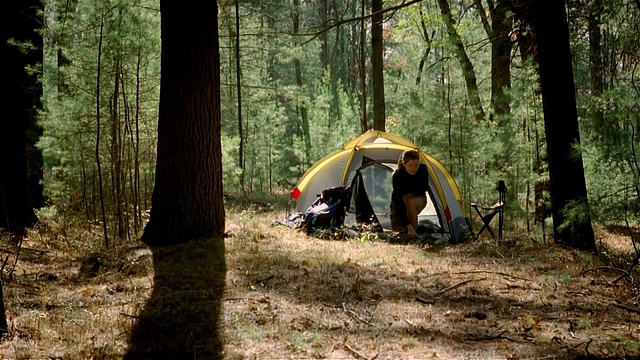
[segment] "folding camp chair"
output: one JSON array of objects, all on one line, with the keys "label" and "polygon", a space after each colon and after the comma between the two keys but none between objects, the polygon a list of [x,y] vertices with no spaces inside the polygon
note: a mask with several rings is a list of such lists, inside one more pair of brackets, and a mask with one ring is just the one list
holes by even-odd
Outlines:
[{"label": "folding camp chair", "polygon": [[471,205],[477,212],[483,224],[476,237],[477,238],[486,229],[494,239],[496,239],[496,235],[490,225],[491,222],[496,215],[499,215],[498,226],[498,234],[497,239],[502,240],[502,233],[504,218],[504,209],[506,198],[506,193],[507,189],[504,180],[499,180],[497,188],[499,195],[499,201],[495,204],[491,206],[483,206],[476,203],[471,203]]}]

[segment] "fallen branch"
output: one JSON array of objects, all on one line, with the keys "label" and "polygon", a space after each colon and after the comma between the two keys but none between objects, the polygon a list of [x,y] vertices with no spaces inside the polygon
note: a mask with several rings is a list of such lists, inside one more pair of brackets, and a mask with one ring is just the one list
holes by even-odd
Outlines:
[{"label": "fallen branch", "polygon": [[415,300],[423,304],[430,305],[435,303],[435,299],[433,298],[429,299],[425,299],[420,297],[416,297]]},{"label": "fallen branch", "polygon": [[345,303],[342,303],[343,310],[352,318],[358,321],[368,325],[371,326],[371,324],[370,322],[359,317],[359,315],[354,311],[347,308]]},{"label": "fallen branch", "polygon": [[486,280],[486,278],[482,278],[478,279],[471,279],[465,280],[450,286],[437,292],[433,297],[441,295],[446,292],[471,282],[478,281]]},{"label": "fallen branch", "polygon": [[623,272],[623,274],[619,276],[615,279],[613,280],[612,284],[615,284],[621,280],[628,276],[630,276],[630,273],[633,268],[638,265],[639,257],[636,257],[631,265],[628,270],[622,270]]},{"label": "fallen branch", "polygon": [[485,336],[480,336],[482,337],[473,336],[472,338],[468,338],[465,340],[476,341],[484,341],[489,340],[504,339],[512,341],[515,341],[512,339],[507,337],[501,336],[508,330],[504,330],[502,331],[496,335],[492,336],[493,335]]},{"label": "fallen branch", "polygon": [[633,312],[637,314],[640,314],[640,309],[632,307],[616,301],[611,301],[610,303],[613,305],[626,310]]},{"label": "fallen branch", "polygon": [[0,247],[0,251],[2,252],[6,252],[12,254],[16,254],[16,252],[12,250],[2,247]]},{"label": "fallen branch", "polygon": [[371,357],[368,357],[362,354],[347,344],[345,344],[344,347],[355,356],[363,360],[373,360],[377,358],[378,356],[377,352],[374,356]]},{"label": "fallen branch", "polygon": [[445,272],[432,274],[432,276],[444,274],[454,275],[471,274],[480,274],[478,273],[492,274],[499,275],[512,278],[530,282],[534,282],[532,280],[525,278],[506,273],[487,270],[476,270],[474,271],[468,271],[451,273],[449,272]]},{"label": "fallen branch", "polygon": [[609,266],[598,266],[596,267],[587,269],[581,272],[580,275],[584,275],[589,272],[593,271],[602,270],[602,269],[618,271],[625,273],[627,275],[629,274],[626,270]]},{"label": "fallen branch", "polygon": [[262,284],[274,278],[276,276],[272,274],[264,278],[260,279],[256,279],[254,283],[254,285],[258,284]]},{"label": "fallen branch", "polygon": [[581,346],[586,344],[585,349],[586,354],[589,355],[588,348],[591,343],[594,340],[592,339],[588,339],[590,340],[579,343],[571,348],[569,349],[572,351]]},{"label": "fallen branch", "polygon": [[627,218],[626,214],[626,204],[625,207],[625,221],[629,235],[631,239],[631,242],[635,251],[636,255],[632,263],[625,273],[624,273],[614,280],[613,280],[612,284],[615,284],[624,278],[630,275],[631,271],[640,263],[640,251],[637,246]]},{"label": "fallen branch", "polygon": [[471,282],[478,281],[486,280],[486,278],[481,278],[477,279],[468,279],[455,284],[441,290],[430,297],[432,298],[427,299],[419,297],[415,297],[415,300],[423,304],[429,305],[435,303],[436,297],[437,297],[443,294],[448,291],[456,288]]}]

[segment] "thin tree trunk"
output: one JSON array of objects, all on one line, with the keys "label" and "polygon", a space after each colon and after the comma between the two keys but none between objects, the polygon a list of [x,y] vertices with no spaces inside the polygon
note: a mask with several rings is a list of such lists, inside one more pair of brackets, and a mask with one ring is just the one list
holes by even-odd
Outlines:
[{"label": "thin tree trunk", "polygon": [[[322,51],[321,56],[322,64],[322,68],[325,69],[327,68],[329,55],[328,48],[328,40],[327,31],[321,33]],[[328,0],[321,0],[319,9],[320,13],[321,23],[324,26],[326,23],[327,25],[329,8],[328,4]],[[294,7],[295,5],[296,2],[294,0]],[[299,1],[298,4],[299,7]]]},{"label": "thin tree trunk", "polygon": [[[336,79],[335,68],[335,56],[337,52],[338,48],[340,35],[340,31],[341,27],[335,27],[335,37],[334,42],[330,56],[329,63],[330,81],[332,97],[331,96],[330,119],[329,126],[331,126],[331,120],[340,121],[341,117],[340,100]],[[338,16],[338,10],[337,5],[335,0],[333,0],[333,11],[336,17]],[[343,20],[341,15],[338,20],[339,21]]]},{"label": "thin tree trunk", "polygon": [[101,19],[100,32],[98,48],[97,70],[96,79],[96,140],[95,153],[98,176],[99,188],[99,193],[103,230],[103,234],[106,248],[109,248],[109,240],[107,228],[107,224],[104,201],[103,190],[103,186],[99,147],[100,149],[100,130],[101,126],[100,107],[100,91],[101,85],[100,81],[101,69],[102,43],[103,39],[104,19],[104,13],[101,13]]},{"label": "thin tree trunk", "polygon": [[91,175],[91,193],[90,191],[91,197],[91,213],[90,211],[91,219],[95,222],[97,219],[97,210],[96,187],[97,189],[96,180],[96,172],[92,170]]},{"label": "thin tree trunk", "polygon": [[134,186],[134,202],[133,206],[134,214],[134,231],[137,237],[139,233],[141,224],[140,195],[140,141],[139,132],[140,98],[140,79],[141,57],[141,49],[138,48],[137,62],[136,67],[136,84],[135,107],[135,135],[134,158],[134,178],[133,182]]},{"label": "thin tree trunk", "polygon": [[361,102],[361,116],[360,120],[362,133],[365,133],[368,129],[367,102],[366,66],[365,48],[366,40],[366,22],[364,17],[366,5],[366,0],[362,0],[361,9],[360,34],[360,44],[359,48],[360,56],[360,68]]},{"label": "thin tree trunk", "polygon": [[121,78],[120,73],[121,68],[118,60],[115,65],[115,72],[114,91],[112,99],[110,119],[111,133],[111,147],[112,189],[116,223],[114,229],[114,237],[122,240],[124,232],[123,223],[122,198],[122,185],[121,181],[122,165],[121,150],[122,146],[122,142],[119,107],[120,103],[120,82]]},{"label": "thin tree trunk", "polygon": [[416,85],[420,85],[423,69],[431,50],[432,40],[434,33],[430,36],[427,30],[426,25],[424,21],[424,16],[421,3],[419,6],[420,22],[422,33],[423,39],[426,44],[423,54],[419,63],[418,72],[416,79]]},{"label": "thin tree trunk", "polygon": [[600,26],[603,7],[601,0],[592,0],[588,22],[589,43],[590,63],[591,93],[594,106],[592,118],[594,131],[595,134],[606,134],[607,130],[604,124],[604,114],[600,102],[604,90],[603,71],[601,36]]},{"label": "thin tree trunk", "polygon": [[471,62],[466,52],[462,41],[455,28],[455,23],[449,5],[448,0],[437,0],[447,31],[449,39],[454,47],[455,53],[461,66],[466,85],[467,92],[474,116],[476,121],[480,121],[484,119],[484,112],[479,95],[475,71]]},{"label": "thin tree trunk", "polygon": [[[311,144],[309,123],[307,107],[304,100],[299,100],[298,102],[300,111],[301,121],[301,126],[303,134],[305,154],[304,155],[304,165],[308,167],[311,155]],[[296,85],[298,86],[298,93],[303,95],[303,84],[301,62],[299,58],[294,58],[294,65],[296,81]],[[300,0],[293,0],[294,11],[293,16],[293,30],[294,34],[298,34],[300,30],[300,20],[299,18]]]},{"label": "thin tree trunk", "polygon": [[383,34],[382,27],[383,23],[382,0],[372,0],[372,52],[371,56],[372,72],[372,84],[373,100],[374,120],[373,127],[375,130],[384,131],[386,127],[385,122],[386,120],[385,105],[383,61]]},{"label": "thin tree trunk", "polygon": [[[273,168],[272,149],[272,143],[273,137],[271,133],[270,133],[268,139],[267,138],[268,150],[267,148],[268,152],[267,151],[268,157],[268,178],[269,194],[273,194],[273,173],[272,166]],[[271,132],[271,127],[269,127],[270,132]]]},{"label": "thin tree trunk", "polygon": [[241,73],[240,50],[240,31],[239,8],[239,0],[235,0],[235,45],[236,77],[236,81],[238,121],[238,130],[240,139],[239,142],[239,148],[238,163],[241,170],[240,179],[240,184],[241,188],[244,188],[244,163],[243,159],[244,153],[244,140],[242,116],[242,100]]},{"label": "thin tree trunk", "polygon": [[[129,104],[125,83],[124,69],[121,64],[120,68],[122,99],[124,110],[124,135],[120,138],[121,148],[120,160],[125,162],[121,166],[121,189],[123,204],[123,209],[122,214],[124,230],[127,236],[127,240],[131,240],[129,201],[129,197],[127,194],[127,174],[129,174],[129,183],[133,184],[131,172],[131,147],[134,146],[132,126],[131,125],[131,110]],[[128,146],[125,146],[125,142],[128,137],[130,142]]]},{"label": "thin tree trunk", "polygon": [[447,130],[448,138],[449,160],[450,165],[449,170],[450,174],[453,175],[452,171],[452,167],[454,163],[453,158],[453,154],[452,150],[453,148],[452,137],[453,125],[452,120],[451,97],[451,88],[450,69],[451,68],[447,67],[447,79],[446,98],[446,102],[448,117],[448,125]]},{"label": "thin tree trunk", "polygon": [[492,64],[491,68],[492,88],[492,105],[499,122],[502,123],[506,120],[504,116],[510,114],[510,101],[508,93],[511,87],[511,82],[510,69],[512,45],[510,35],[512,31],[512,22],[507,14],[510,10],[507,0],[498,0],[494,9],[491,13],[492,23]]},{"label": "thin tree trunk", "polygon": [[[0,337],[4,337],[8,332],[8,324],[6,316],[6,310],[4,298],[4,294],[3,289],[5,284],[5,280],[1,278],[0,283]],[[4,266],[1,267],[4,268]]]},{"label": "thin tree trunk", "polygon": [[82,202],[85,213],[85,218],[86,216],[87,221],[90,220],[88,209],[87,188],[87,179],[86,174],[85,161],[82,149],[80,151],[80,159],[82,166],[82,198],[83,198]]}]

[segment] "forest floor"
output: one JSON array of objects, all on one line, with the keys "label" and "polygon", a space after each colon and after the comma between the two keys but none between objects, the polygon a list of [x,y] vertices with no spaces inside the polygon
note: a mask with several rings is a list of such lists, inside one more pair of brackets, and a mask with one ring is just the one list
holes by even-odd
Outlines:
[{"label": "forest floor", "polygon": [[[347,239],[321,239],[307,236],[296,230],[271,224],[286,217],[284,209],[248,205],[227,207],[226,272],[223,276],[224,292],[220,292],[207,269],[206,241],[196,245],[157,250],[135,241],[102,249],[100,229],[77,226],[72,221],[46,220],[20,240],[0,233],[3,258],[10,258],[4,269],[4,294],[10,333],[0,345],[1,359],[126,359],[135,325],[152,306],[167,314],[161,326],[172,326],[175,334],[159,341],[178,342],[177,347],[189,347],[194,359],[207,359],[206,347],[216,343],[193,331],[200,321],[220,316],[219,337],[224,344],[224,359],[570,359],[581,358],[616,359],[640,357],[640,306],[637,286],[638,270],[626,271],[635,253],[626,229],[597,229],[599,255],[532,241],[528,236],[507,231],[501,243],[484,236],[455,245],[424,242],[394,243],[373,238]],[[220,303],[220,313],[208,310],[211,301]],[[21,241],[18,261],[13,265]]]}]

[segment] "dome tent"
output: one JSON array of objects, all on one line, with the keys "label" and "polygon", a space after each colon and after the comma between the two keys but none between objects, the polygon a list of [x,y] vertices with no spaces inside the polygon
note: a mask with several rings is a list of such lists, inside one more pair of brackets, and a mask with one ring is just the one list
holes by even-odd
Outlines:
[{"label": "dome tent", "polygon": [[[355,178],[360,184],[358,188],[363,189],[379,224],[386,230],[390,230],[389,207],[391,196],[391,174],[397,165],[397,161],[402,152],[408,149],[417,149],[413,143],[401,136],[375,130],[371,130],[346,143],[343,148],[326,156],[311,166],[301,178],[290,196],[296,203],[295,211],[302,212],[328,187],[351,185]],[[428,166],[429,176],[428,206],[419,214],[419,223],[430,222],[438,226],[440,232],[452,242],[458,242],[471,228],[464,215],[460,193],[456,183],[444,166],[430,154],[419,149],[421,162]],[[356,209],[349,209],[350,213]]]}]

